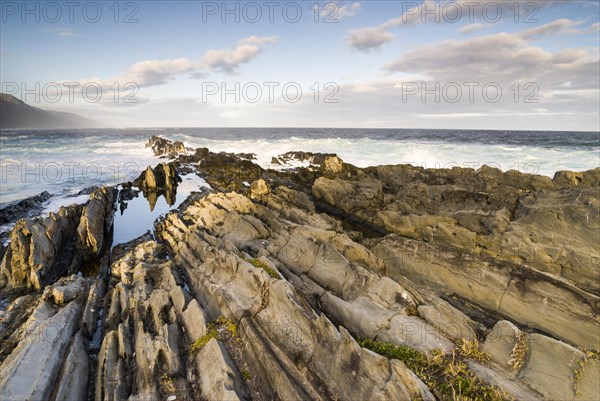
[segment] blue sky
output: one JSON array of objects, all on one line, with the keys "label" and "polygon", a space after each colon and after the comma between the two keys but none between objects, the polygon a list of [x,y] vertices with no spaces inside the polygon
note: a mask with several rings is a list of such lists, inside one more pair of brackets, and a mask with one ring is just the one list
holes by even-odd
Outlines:
[{"label": "blue sky", "polygon": [[[111,126],[286,126],[523,129],[599,130],[599,1],[570,1],[506,2],[486,0],[472,1],[366,1],[323,2],[307,1],[237,2],[163,1],[117,2],[78,2],[71,19],[64,3],[25,2],[2,2],[0,49],[2,89],[37,107],[74,112]],[[79,90],[86,83],[103,89],[99,102],[92,103]],[[285,97],[282,87],[301,88],[302,98],[294,103]],[[69,100],[64,82],[78,82],[73,101]],[[134,103],[122,102],[134,87],[122,89],[127,82],[135,85]],[[42,92],[39,101],[22,89],[35,89],[38,82]],[[222,86],[235,93],[238,84],[239,103],[232,92],[222,99]],[[114,99],[114,83],[118,83],[119,100]],[[217,94],[206,95],[207,88],[217,88]],[[54,93],[56,85],[63,88],[62,96]],[[488,95],[497,93],[499,87],[503,94],[498,98]],[[324,102],[327,94],[337,103]],[[299,9],[303,17],[293,23]],[[313,97],[318,86],[319,100]],[[275,99],[268,99],[271,88]],[[223,15],[225,8],[233,12]]]}]

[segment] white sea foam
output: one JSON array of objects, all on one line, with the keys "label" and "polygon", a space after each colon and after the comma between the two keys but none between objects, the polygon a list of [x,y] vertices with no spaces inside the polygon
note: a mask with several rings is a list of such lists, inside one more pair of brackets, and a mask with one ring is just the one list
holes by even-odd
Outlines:
[{"label": "white sea foam", "polygon": [[[254,153],[258,156],[255,162],[266,168],[276,168],[271,159],[289,151],[305,151],[338,154],[344,161],[360,167],[375,165],[408,163],[429,168],[460,166],[476,168],[484,164],[492,165],[505,171],[511,169],[551,176],[558,170],[586,170],[600,166],[600,146],[594,146],[594,138],[587,140],[592,146],[570,146],[564,136],[557,139],[555,147],[531,137],[526,141],[494,141],[495,136],[490,136],[490,141],[470,141],[470,132],[461,133],[467,138],[461,142],[452,140],[458,133],[435,133],[434,137],[420,136],[418,132],[406,138],[375,137],[376,131],[354,132],[309,132],[312,137],[296,132],[283,129],[274,133],[253,129],[233,131],[223,130],[215,132],[210,129],[167,129],[145,128],[137,130],[110,130],[98,132],[78,132],[27,134],[22,132],[0,136],[2,150],[0,161],[0,208],[7,203],[46,191],[56,196],[70,195],[93,185],[111,185],[135,179],[148,165],[155,165],[163,160],[153,155],[151,149],[144,146],[151,133],[182,142],[188,147],[207,147],[212,151]],[[60,169],[60,176],[55,176],[56,164]]]}]

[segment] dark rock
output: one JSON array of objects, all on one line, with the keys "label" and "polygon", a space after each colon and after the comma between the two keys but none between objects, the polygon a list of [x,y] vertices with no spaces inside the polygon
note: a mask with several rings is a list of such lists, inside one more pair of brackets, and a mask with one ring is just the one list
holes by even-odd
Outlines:
[{"label": "dark rock", "polygon": [[172,141],[156,136],[152,136],[147,143],[145,147],[151,147],[153,151],[156,156],[171,155],[175,155],[179,153],[185,153],[185,147],[183,143],[179,141],[172,142]]},{"label": "dark rock", "polygon": [[16,203],[0,209],[0,225],[16,222],[18,219],[23,218],[30,217],[35,213],[39,213],[42,208],[42,204],[48,200],[51,196],[46,190],[38,195],[24,199]]}]

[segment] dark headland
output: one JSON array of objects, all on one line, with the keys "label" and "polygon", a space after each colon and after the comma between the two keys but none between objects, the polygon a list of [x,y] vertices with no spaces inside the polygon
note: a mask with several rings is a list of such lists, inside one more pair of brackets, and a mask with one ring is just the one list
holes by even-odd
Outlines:
[{"label": "dark headland", "polygon": [[9,94],[0,93],[0,129],[15,128],[49,129],[64,128],[83,128],[98,127],[99,123],[72,113],[51,111],[45,110],[31,106]]}]

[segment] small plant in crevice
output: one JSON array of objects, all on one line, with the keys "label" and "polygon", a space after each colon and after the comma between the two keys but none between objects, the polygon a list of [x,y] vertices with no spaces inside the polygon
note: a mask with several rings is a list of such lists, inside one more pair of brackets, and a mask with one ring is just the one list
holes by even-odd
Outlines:
[{"label": "small plant in crevice", "polygon": [[252,378],[252,374],[247,369],[243,369],[241,373],[242,377],[246,380],[250,380]]},{"label": "small plant in crevice", "polygon": [[478,343],[464,340],[458,343],[458,348],[449,355],[444,354],[441,350],[433,350],[431,357],[406,345],[396,346],[390,343],[376,341],[369,339],[357,339],[358,344],[390,359],[397,359],[401,361],[423,381],[431,390],[439,401],[470,401],[474,400],[505,401],[511,399],[506,393],[495,387],[486,384],[469,369],[465,359],[475,359],[481,361],[485,361],[490,357],[480,350]]},{"label": "small plant in crevice", "polygon": [[458,339],[456,343],[460,350],[461,355],[465,358],[469,358],[484,363],[489,361],[490,357],[488,354],[481,350],[481,346],[480,342],[476,339],[474,340]]},{"label": "small plant in crevice", "polygon": [[518,332],[516,336],[516,342],[511,351],[511,359],[506,363],[511,367],[517,370],[521,369],[525,363],[525,358],[527,354],[528,349],[523,332]]},{"label": "small plant in crevice", "polygon": [[590,359],[595,359],[600,361],[600,352],[593,350],[590,351],[586,350],[582,350],[584,353],[584,357],[578,361],[577,366],[574,370],[571,380],[573,386],[573,390],[576,396],[580,396],[580,384],[582,379],[585,372],[585,369]]},{"label": "small plant in crevice", "polygon": [[237,325],[227,318],[221,316],[213,322],[209,322],[207,325],[207,331],[205,335],[195,340],[190,347],[190,352],[193,353],[201,349],[213,338],[222,341],[227,341],[231,339],[237,339]]},{"label": "small plant in crevice", "polygon": [[193,353],[201,349],[213,338],[218,339],[218,333],[215,327],[209,324],[207,328],[207,332],[204,336],[200,337],[193,342],[190,348],[190,352]]},{"label": "small plant in crevice", "polygon": [[172,394],[176,393],[176,389],[177,390],[171,377],[170,378],[167,374],[163,374],[160,379],[160,391],[164,394]]},{"label": "small plant in crevice", "polygon": [[265,271],[270,277],[275,279],[277,280],[281,279],[281,277],[277,271],[264,262],[263,262],[258,258],[254,258],[250,259],[245,256],[244,253],[240,252],[238,254],[239,257],[249,263],[253,266],[257,268],[259,268]]}]

